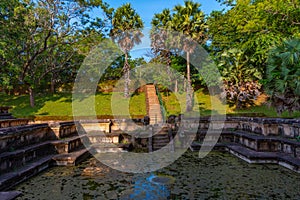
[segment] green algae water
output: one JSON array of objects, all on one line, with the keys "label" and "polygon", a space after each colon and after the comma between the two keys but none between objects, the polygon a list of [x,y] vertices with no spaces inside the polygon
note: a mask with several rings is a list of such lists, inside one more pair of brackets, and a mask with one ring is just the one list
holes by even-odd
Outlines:
[{"label": "green algae water", "polygon": [[167,167],[152,173],[138,174],[126,173],[114,170],[102,164],[93,157],[88,160],[75,167],[57,167],[49,169],[14,188],[22,192],[24,195],[17,199],[57,200],[80,199],[86,200],[95,199],[147,199],[222,199],[300,199],[300,175],[277,165],[267,164],[249,164],[227,153],[221,152],[212,152],[202,159],[198,158],[198,152],[187,152],[172,164]]}]

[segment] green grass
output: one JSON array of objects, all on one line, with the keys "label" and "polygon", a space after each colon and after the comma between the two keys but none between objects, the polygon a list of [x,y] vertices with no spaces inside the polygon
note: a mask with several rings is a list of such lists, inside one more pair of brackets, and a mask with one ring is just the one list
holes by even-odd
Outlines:
[{"label": "green grass", "polygon": [[[72,100],[72,94],[37,95],[35,99],[35,106],[33,109],[29,104],[29,95],[11,96],[0,94],[1,106],[12,106],[11,113],[12,111],[13,116],[20,118],[29,118],[37,120],[68,120],[73,119]],[[99,93],[94,96],[81,100],[82,105],[85,105],[81,108],[86,111],[94,107],[98,118],[111,118],[113,114],[111,108],[111,101],[112,93]],[[120,108],[114,112],[114,115],[121,115],[125,113],[121,112],[117,112],[123,109],[129,109],[129,114],[133,117],[141,117],[146,115],[145,94],[134,95],[130,98],[129,103],[119,92],[118,96],[118,100],[113,104],[115,109],[116,106]],[[96,100],[94,105],[90,103],[93,98]],[[87,115],[91,114],[88,112],[83,112]]]},{"label": "green grass", "polygon": [[[263,97],[258,99],[255,103],[257,105],[243,109],[238,110],[234,108],[230,108],[228,105],[224,105],[217,96],[212,96],[200,90],[197,90],[194,95],[196,100],[194,103],[193,112],[200,112],[200,116],[208,116],[212,114],[224,114],[225,110],[227,115],[240,116],[258,116],[273,117],[292,118],[296,118],[300,117],[300,111],[291,114],[287,112],[283,112],[281,116],[277,115],[276,109],[268,106],[266,101]],[[161,93],[165,108],[167,112],[167,115],[173,114],[177,115],[185,112],[186,104],[185,97],[186,99],[185,93],[176,93],[178,94],[171,93],[167,94],[165,93]],[[193,113],[190,114],[193,115]]]},{"label": "green grass", "polygon": [[[168,93],[170,94],[161,93],[166,111],[167,111],[167,115],[184,113],[191,116],[196,115],[199,111],[201,116],[208,116],[212,114],[224,114],[226,109],[226,114],[242,116],[261,116],[272,117],[295,118],[300,117],[300,112],[296,112],[291,115],[287,112],[285,112],[280,116],[277,115],[275,108],[270,108],[266,105],[264,99],[260,99],[256,102],[256,106],[253,106],[246,109],[238,110],[231,108],[226,105],[222,105],[222,103],[217,96],[211,96],[200,90],[195,92],[196,101],[195,101],[192,113],[185,113],[185,100],[186,97],[184,93],[180,94]],[[22,118],[29,118],[37,120],[69,120],[73,119],[72,100],[72,94],[63,94],[61,93],[53,95],[48,94],[36,96],[36,105],[33,109],[29,104],[29,95],[15,96],[9,96],[2,93],[0,96],[1,106],[12,106],[11,112],[15,117]],[[131,96],[129,102],[119,93],[99,93],[94,96],[80,100],[76,100],[75,103],[80,101],[80,105],[79,111],[83,113],[82,116],[90,115],[90,110],[94,107],[98,118],[111,118],[114,116],[129,116],[125,114],[130,114],[132,118],[141,117],[146,116],[145,94],[143,93]],[[223,106],[225,110],[221,112],[219,108]],[[95,98],[95,104],[92,103],[93,98]]]}]

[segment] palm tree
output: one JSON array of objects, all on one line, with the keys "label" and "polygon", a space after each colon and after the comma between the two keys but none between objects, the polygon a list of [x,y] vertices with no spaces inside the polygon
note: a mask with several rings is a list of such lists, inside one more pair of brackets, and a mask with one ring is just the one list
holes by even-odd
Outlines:
[{"label": "palm tree", "polygon": [[171,52],[168,48],[166,42],[166,37],[168,37],[168,31],[171,27],[171,22],[172,18],[171,17],[171,13],[169,9],[165,9],[160,13],[155,14],[152,20],[151,25],[152,23],[151,38],[151,44],[153,53],[154,53],[159,60],[163,60],[163,62],[167,64],[167,71],[169,83],[171,83],[172,80],[171,75],[170,64],[171,66]]},{"label": "palm tree", "polygon": [[144,25],[140,17],[132,7],[130,3],[127,3],[118,8],[113,14],[112,21],[112,28],[110,32],[110,36],[117,42],[119,46],[125,54],[125,60],[124,64],[123,71],[125,75],[124,95],[125,99],[129,97],[129,93],[130,73],[130,66],[128,62],[128,56],[129,52],[135,44],[139,44],[143,35],[141,31]]},{"label": "palm tree", "polygon": [[174,13],[172,17],[172,23],[173,29],[184,35],[180,40],[183,45],[183,49],[186,53],[187,77],[187,81],[186,94],[187,92],[186,101],[186,112],[192,111],[193,103],[193,92],[191,87],[190,68],[190,56],[194,51],[196,47],[196,42],[200,44],[204,44],[207,39],[207,26],[205,22],[205,17],[204,13],[200,9],[201,4],[189,0],[185,0],[184,5],[178,5],[173,8]]}]

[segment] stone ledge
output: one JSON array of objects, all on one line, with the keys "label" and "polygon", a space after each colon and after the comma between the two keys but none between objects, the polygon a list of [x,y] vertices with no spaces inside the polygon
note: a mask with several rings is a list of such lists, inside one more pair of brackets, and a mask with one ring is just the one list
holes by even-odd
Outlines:
[{"label": "stone ledge", "polygon": [[47,128],[49,127],[47,123],[42,123],[44,124],[33,124],[16,127],[12,127],[2,128],[0,130],[0,136],[4,136],[8,135],[17,134],[21,132],[27,131],[31,131],[35,129],[42,128]]},{"label": "stone ledge", "polygon": [[4,128],[11,127],[21,126],[28,125],[29,121],[29,119],[0,119],[0,128]]},{"label": "stone ledge", "polygon": [[53,155],[49,155],[42,158],[37,161],[29,163],[25,166],[16,170],[17,171],[7,173],[0,176],[0,191],[6,190],[22,182],[44,170],[51,166],[52,159]]},{"label": "stone ledge", "polygon": [[58,139],[59,138],[63,138],[71,136],[75,134],[77,134],[77,130],[76,125],[74,121],[68,121],[66,122],[50,122],[49,125],[52,130]]},{"label": "stone ledge", "polygon": [[85,159],[86,158],[90,156],[90,154],[89,149],[83,148],[83,149],[75,151],[71,153],[68,153],[56,155],[53,158],[54,162],[55,161],[54,165],[61,166],[74,166],[78,163]]},{"label": "stone ledge", "polygon": [[3,174],[3,172],[8,172],[12,170],[12,169],[16,169],[19,168],[44,156],[55,153],[55,149],[54,148],[49,141],[37,144],[25,147],[26,148],[19,149],[12,152],[5,152],[0,154],[0,174]]},{"label": "stone ledge", "polygon": [[18,149],[34,144],[44,142],[42,141],[52,140],[56,138],[54,134],[51,130],[48,124],[37,124],[35,125],[27,125],[18,127],[14,127],[4,128],[0,129],[0,152],[10,151]]},{"label": "stone ledge", "polygon": [[1,200],[11,200],[15,199],[21,195],[22,193],[18,191],[9,191],[7,192],[0,192],[0,194]]},{"label": "stone ledge", "polygon": [[88,137],[85,135],[76,135],[78,136],[68,137],[70,138],[65,138],[61,140],[57,140],[52,142],[56,150],[59,154],[65,153],[69,153],[77,149],[83,145],[83,140],[85,140],[85,138],[87,143]]}]

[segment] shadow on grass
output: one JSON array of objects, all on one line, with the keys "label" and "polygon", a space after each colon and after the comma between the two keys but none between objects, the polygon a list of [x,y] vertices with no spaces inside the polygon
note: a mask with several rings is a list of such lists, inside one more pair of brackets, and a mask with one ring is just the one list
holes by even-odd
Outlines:
[{"label": "shadow on grass", "polygon": [[[65,94],[61,94],[49,95],[39,94],[35,96],[35,107],[30,107],[29,95],[23,95],[17,96],[1,94],[0,97],[1,105],[6,106],[12,106],[12,108],[10,111],[13,115],[14,116],[20,118],[28,118],[33,119],[40,109],[44,106],[46,102],[51,101],[57,101],[62,98],[68,96]],[[49,113],[45,112],[40,114],[38,115],[46,115]]]}]

